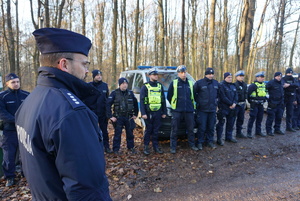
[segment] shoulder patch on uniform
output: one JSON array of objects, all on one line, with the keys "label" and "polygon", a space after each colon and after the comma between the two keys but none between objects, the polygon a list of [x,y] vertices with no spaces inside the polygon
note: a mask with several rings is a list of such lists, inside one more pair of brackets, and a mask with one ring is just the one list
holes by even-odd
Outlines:
[{"label": "shoulder patch on uniform", "polygon": [[73,108],[74,109],[78,109],[83,107],[85,108],[86,106],[79,98],[72,93],[66,89],[61,88],[59,89],[61,92],[65,97],[66,98]]}]

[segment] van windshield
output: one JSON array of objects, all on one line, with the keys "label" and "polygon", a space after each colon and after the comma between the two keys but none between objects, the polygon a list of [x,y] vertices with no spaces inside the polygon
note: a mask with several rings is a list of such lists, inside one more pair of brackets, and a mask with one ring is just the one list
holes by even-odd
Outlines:
[{"label": "van windshield", "polygon": [[[171,82],[178,77],[176,72],[158,72],[158,82],[160,82],[163,86],[165,92],[169,91],[168,90],[168,88]],[[195,81],[190,74],[187,74],[187,78],[192,81],[193,81],[194,84]],[[149,81],[149,77],[147,77],[147,82]]]}]

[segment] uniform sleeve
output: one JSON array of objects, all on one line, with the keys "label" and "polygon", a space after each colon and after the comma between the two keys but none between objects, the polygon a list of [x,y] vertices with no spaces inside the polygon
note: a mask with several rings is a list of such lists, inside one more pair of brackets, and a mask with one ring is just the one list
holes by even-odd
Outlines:
[{"label": "uniform sleeve", "polygon": [[112,117],[112,113],[111,109],[114,102],[115,96],[115,91],[113,91],[109,96],[107,99],[106,104],[106,115],[108,119]]},{"label": "uniform sleeve", "polygon": [[106,98],[110,97],[109,96],[109,89],[107,83],[106,85],[106,91],[107,91],[105,95],[106,95]]},{"label": "uniform sleeve", "polygon": [[248,100],[252,99],[250,97],[252,93],[256,90],[257,86],[255,84],[251,84],[248,89],[248,96],[247,94]]},{"label": "uniform sleeve", "polygon": [[198,102],[198,81],[196,81],[193,86],[193,90],[195,102]]},{"label": "uniform sleeve", "polygon": [[225,104],[229,106],[231,106],[232,105],[234,101],[229,100],[225,93],[225,90],[223,85],[221,85],[220,92],[220,101]]},{"label": "uniform sleeve", "polygon": [[172,81],[169,86],[167,96],[167,98],[170,104],[171,104],[172,97],[174,92],[173,85],[173,81]]},{"label": "uniform sleeve", "polygon": [[131,93],[133,97],[134,111],[134,115],[137,116],[138,116],[138,113],[139,111],[137,98],[135,96],[131,90]]},{"label": "uniform sleeve", "polygon": [[142,86],[140,94],[140,105],[141,115],[146,115],[146,108],[145,99],[148,95],[148,91],[146,86],[144,86],[146,85]]},{"label": "uniform sleeve", "polygon": [[15,123],[15,119],[14,115],[13,115],[7,111],[4,101],[1,97],[0,100],[0,119],[2,120],[6,123]]},{"label": "uniform sleeve", "polygon": [[161,101],[162,107],[162,113],[163,115],[167,115],[167,113],[166,100],[165,95],[162,84],[161,83],[162,95]]},{"label": "uniform sleeve", "polygon": [[54,145],[56,155],[55,160],[56,167],[64,185],[64,190],[69,201],[70,200],[97,200],[101,198],[104,200],[110,200],[107,178],[105,172],[105,160],[103,150],[103,146],[100,140],[100,131],[97,124],[93,123],[92,118],[94,118],[91,113],[86,110],[78,110],[72,112],[61,121],[54,129],[54,131],[51,135],[51,140]]}]

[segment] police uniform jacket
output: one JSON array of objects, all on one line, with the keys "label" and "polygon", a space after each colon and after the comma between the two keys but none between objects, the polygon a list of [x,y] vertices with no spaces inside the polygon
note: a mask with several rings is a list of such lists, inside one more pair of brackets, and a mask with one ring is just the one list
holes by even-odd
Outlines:
[{"label": "police uniform jacket", "polygon": [[137,116],[139,111],[138,106],[137,100],[132,91],[131,91],[127,89],[125,91],[121,91],[118,87],[118,89],[114,90],[109,96],[107,100],[106,109],[106,115],[108,119],[112,117],[118,117],[118,112],[120,111],[113,111],[113,114],[112,111],[112,105],[114,104],[116,97],[116,91],[120,91],[122,96],[125,96],[130,95],[127,97],[130,97],[133,101],[133,111],[128,111],[128,116]]},{"label": "police uniform jacket", "polygon": [[219,101],[218,108],[224,110],[231,110],[230,107],[233,103],[237,104],[238,98],[236,89],[235,84],[226,82],[224,79],[220,84],[220,90]]},{"label": "police uniform jacket", "polygon": [[[141,89],[140,96],[140,105],[141,115],[144,115],[149,114],[150,110],[147,104],[145,104],[145,98],[148,97],[148,88],[144,85],[143,85]],[[161,107],[158,111],[165,115],[167,114],[166,101],[164,91],[164,89],[161,83],[157,82],[154,82],[150,81],[146,83],[145,84],[149,83],[152,87],[158,87],[156,86],[161,85]]]},{"label": "police uniform jacket", "polygon": [[244,82],[236,81],[235,84],[238,96],[238,100],[239,104],[241,102],[245,102],[247,98],[247,84]]},{"label": "police uniform jacket", "polygon": [[106,102],[109,95],[109,91],[107,83],[103,82],[104,81],[100,81],[98,82],[90,82],[89,84],[95,87],[100,93],[98,97],[97,98],[96,102],[90,104],[90,109],[99,117],[105,116],[106,114]]},{"label": "police uniform jacket", "polygon": [[284,98],[284,91],[282,81],[279,81],[275,79],[272,79],[274,80],[270,80],[266,85],[266,88],[268,92],[269,96],[268,101],[269,108],[271,105],[271,109],[272,107],[276,107],[276,105],[283,104]]},{"label": "police uniform jacket", "polygon": [[98,124],[97,117],[82,101],[88,96],[94,95],[95,89],[88,84],[72,75],[55,68],[47,67],[40,67],[37,86],[20,107],[16,114],[16,122],[23,170],[30,187],[33,198],[33,200],[110,200],[107,178],[105,174],[105,162],[103,150],[102,137]]},{"label": "police uniform jacket", "polygon": [[298,86],[296,90],[296,99],[298,106],[300,103],[300,81],[298,80],[297,79],[296,83]]},{"label": "police uniform jacket", "polygon": [[295,80],[293,76],[287,76],[287,75],[282,78],[283,82],[283,83],[287,83],[291,85],[290,86],[286,88],[284,88],[284,96],[286,101],[296,101],[296,88],[298,87]]},{"label": "police uniform jacket", "polygon": [[29,92],[21,90],[22,89],[14,90],[13,90],[9,88],[9,89],[0,93],[0,118],[3,122],[4,126],[4,130],[15,131],[16,131],[15,122],[15,114],[19,107],[25,99],[29,94]]},{"label": "police uniform jacket", "polygon": [[216,111],[218,104],[219,84],[216,80],[213,79],[211,80],[205,77],[205,78],[198,80],[194,85],[194,94],[195,100],[197,104],[197,109],[198,111],[207,112],[216,112]]},{"label": "police uniform jacket", "polygon": [[[177,96],[177,100],[176,109],[174,109],[174,111],[179,112],[194,112],[194,105],[191,98],[191,90],[188,82],[188,78],[184,81],[180,78],[176,78],[178,79]],[[170,84],[168,91],[167,98],[170,104],[174,93],[173,80]]]}]

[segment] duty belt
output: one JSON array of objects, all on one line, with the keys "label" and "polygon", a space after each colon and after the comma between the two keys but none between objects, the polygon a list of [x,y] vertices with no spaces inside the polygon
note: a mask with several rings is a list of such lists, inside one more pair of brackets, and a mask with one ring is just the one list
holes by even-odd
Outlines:
[{"label": "duty belt", "polygon": [[260,104],[263,104],[265,102],[262,100],[252,100],[252,102]]},{"label": "duty belt", "polygon": [[245,104],[245,100],[244,102],[239,102],[236,104],[241,105]]}]

